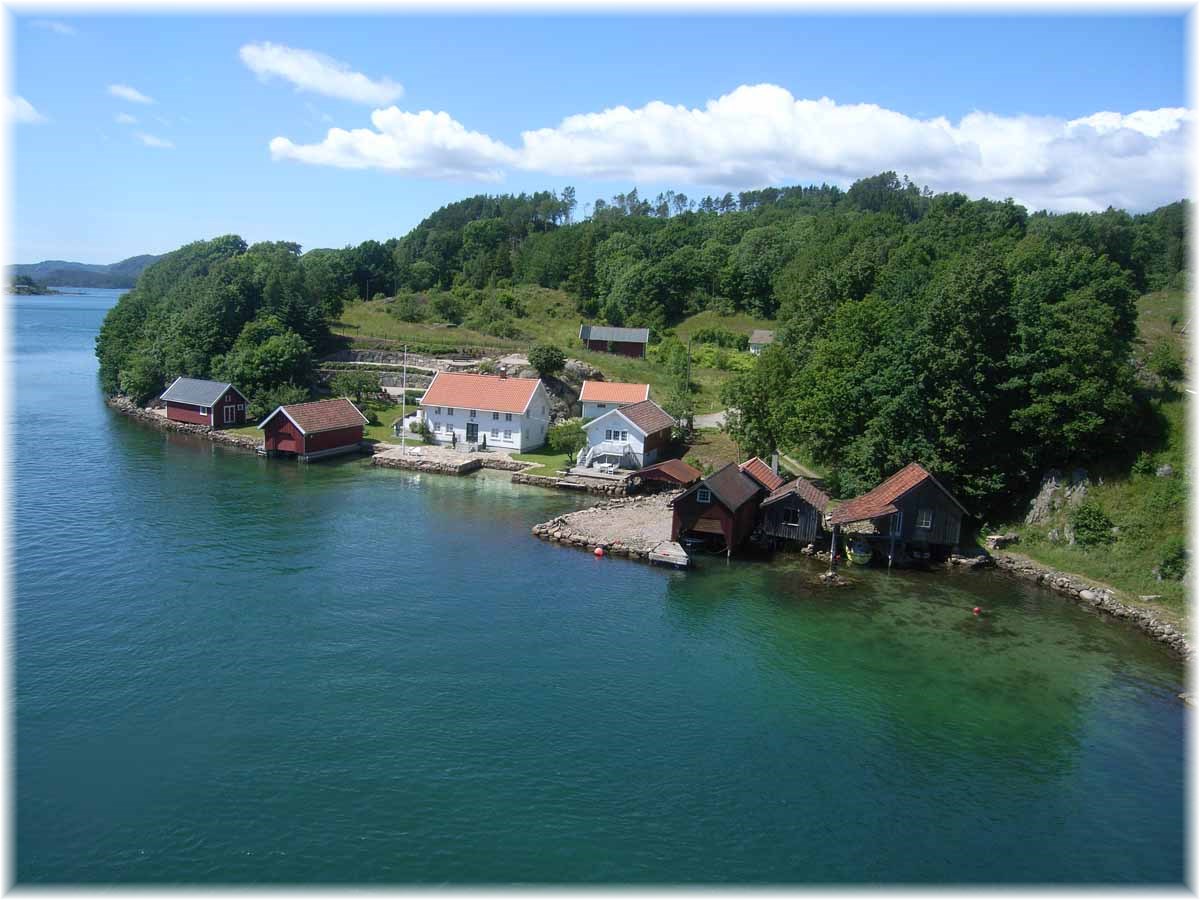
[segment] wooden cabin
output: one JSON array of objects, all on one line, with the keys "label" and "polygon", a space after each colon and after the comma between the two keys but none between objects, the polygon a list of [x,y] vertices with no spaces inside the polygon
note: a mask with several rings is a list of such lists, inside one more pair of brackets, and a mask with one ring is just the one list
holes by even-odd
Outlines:
[{"label": "wooden cabin", "polygon": [[649,330],[645,328],[627,328],[581,324],[579,337],[584,346],[593,351],[613,353],[638,358],[644,358],[649,340]]},{"label": "wooden cabin", "polygon": [[651,490],[660,489],[668,489],[691,486],[702,477],[702,472],[680,459],[667,459],[642,469],[635,473],[635,478],[640,478],[645,489]]},{"label": "wooden cabin", "polygon": [[754,530],[760,503],[767,493],[760,483],[748,475],[735,463],[731,463],[700,481],[672,501],[672,540],[678,542],[689,537],[716,536],[722,538],[727,556],[741,546]]},{"label": "wooden cabin", "polygon": [[159,398],[165,403],[166,416],[169,420],[191,424],[208,426],[212,428],[239,427],[245,424],[247,401],[244,395],[230,383],[209,380],[178,377]]},{"label": "wooden cabin", "polygon": [[349,399],[340,398],[280,406],[257,426],[264,431],[264,449],[268,455],[292,455],[304,462],[331,456],[356,451],[361,447],[364,426],[368,420]]},{"label": "wooden cabin", "polygon": [[764,534],[778,541],[797,541],[806,544],[812,543],[825,532],[824,519],[825,511],[831,501],[825,493],[804,478],[796,478],[773,491],[762,503],[760,509],[759,526]]},{"label": "wooden cabin", "polygon": [[839,505],[830,515],[830,523],[834,530],[851,528],[862,536],[891,562],[900,551],[916,559],[945,558],[960,539],[962,518],[968,514],[965,508],[935,477],[919,464],[911,463],[869,492]]},{"label": "wooden cabin", "polygon": [[774,342],[775,336],[774,332],[769,330],[753,330],[749,338],[748,345],[750,353],[757,355],[761,354],[762,350],[767,346]]}]

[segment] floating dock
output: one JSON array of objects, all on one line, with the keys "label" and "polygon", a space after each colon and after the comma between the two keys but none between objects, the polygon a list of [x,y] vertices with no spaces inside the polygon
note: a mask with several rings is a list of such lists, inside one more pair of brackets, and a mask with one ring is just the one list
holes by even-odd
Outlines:
[{"label": "floating dock", "polygon": [[664,541],[651,550],[648,558],[651,563],[679,568],[687,568],[690,564],[690,558],[684,549],[679,543],[672,541]]}]

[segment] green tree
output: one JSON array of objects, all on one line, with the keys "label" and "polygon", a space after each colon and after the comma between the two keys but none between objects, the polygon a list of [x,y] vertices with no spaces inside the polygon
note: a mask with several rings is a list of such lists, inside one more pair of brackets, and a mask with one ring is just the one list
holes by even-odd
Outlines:
[{"label": "green tree", "polygon": [[366,397],[376,396],[382,392],[379,373],[371,371],[342,371],[333,376],[330,380],[330,389],[334,395],[352,398],[356,405],[361,404]]},{"label": "green tree", "polygon": [[543,376],[554,375],[563,369],[566,359],[562,350],[552,345],[544,344],[538,344],[531,348],[528,354],[529,364]]}]

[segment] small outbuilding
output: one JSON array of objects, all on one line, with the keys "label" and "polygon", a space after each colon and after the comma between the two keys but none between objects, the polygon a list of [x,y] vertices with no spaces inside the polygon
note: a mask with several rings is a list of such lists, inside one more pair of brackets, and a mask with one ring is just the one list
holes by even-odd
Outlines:
[{"label": "small outbuilding", "polygon": [[579,338],[589,350],[612,353],[644,359],[649,338],[649,330],[645,328],[628,328],[580,324]]},{"label": "small outbuilding", "polygon": [[209,380],[178,377],[159,398],[164,402],[167,418],[172,421],[218,428],[229,427],[239,427],[245,424],[247,401],[244,395],[230,383]]},{"label": "small outbuilding", "polygon": [[762,485],[746,473],[735,463],[731,463],[698,482],[672,501],[672,541],[682,542],[695,538],[705,539],[715,537],[722,540],[727,556],[742,545],[754,530],[759,506],[766,493]]},{"label": "small outbuilding", "polygon": [[923,467],[914,461],[867,493],[840,504],[831,512],[830,521],[835,533],[839,527],[852,529],[891,560],[901,551],[915,559],[943,558],[959,543],[962,519],[968,512],[946,487]]},{"label": "small outbuilding", "polygon": [[769,465],[758,457],[753,457],[739,465],[741,471],[755,480],[768,493],[775,491],[783,485],[786,480],[778,474],[777,465]]},{"label": "small outbuilding", "polygon": [[588,444],[581,452],[580,465],[586,467],[598,464],[631,469],[640,469],[656,461],[671,444],[671,431],[677,422],[652,400],[644,401],[613,409],[583,425]]},{"label": "small outbuilding", "polygon": [[749,350],[752,354],[757,355],[761,353],[764,347],[774,342],[775,336],[774,331],[757,329],[752,331],[748,341]]},{"label": "small outbuilding", "polygon": [[659,462],[642,469],[635,473],[635,477],[640,478],[647,488],[674,488],[690,486],[702,477],[702,472],[680,459],[667,459]]},{"label": "small outbuilding", "polygon": [[814,542],[824,531],[824,514],[831,501],[828,495],[804,478],[796,478],[773,491],[761,504],[759,524],[763,533],[777,541],[798,541],[806,544]]},{"label": "small outbuilding", "polygon": [[368,420],[348,398],[339,398],[280,406],[264,419],[258,427],[264,431],[264,449],[268,456],[285,455],[294,456],[303,462],[359,450],[363,439],[363,428]]}]

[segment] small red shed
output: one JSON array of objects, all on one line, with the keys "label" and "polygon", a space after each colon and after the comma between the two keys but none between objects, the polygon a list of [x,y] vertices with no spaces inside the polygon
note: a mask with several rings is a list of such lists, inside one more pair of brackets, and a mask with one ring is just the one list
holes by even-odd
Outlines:
[{"label": "small red shed", "polygon": [[363,439],[363,426],[369,421],[347,398],[339,398],[280,406],[263,420],[258,427],[264,431],[264,449],[268,455],[294,455],[303,462],[358,450]]},{"label": "small red shed", "polygon": [[247,401],[243,394],[229,383],[207,380],[178,377],[159,398],[165,403],[167,418],[173,421],[219,428],[226,427],[238,427],[245,424]]},{"label": "small red shed", "polygon": [[649,338],[649,330],[645,328],[628,328],[580,324],[579,338],[589,350],[612,353],[644,359]]}]

